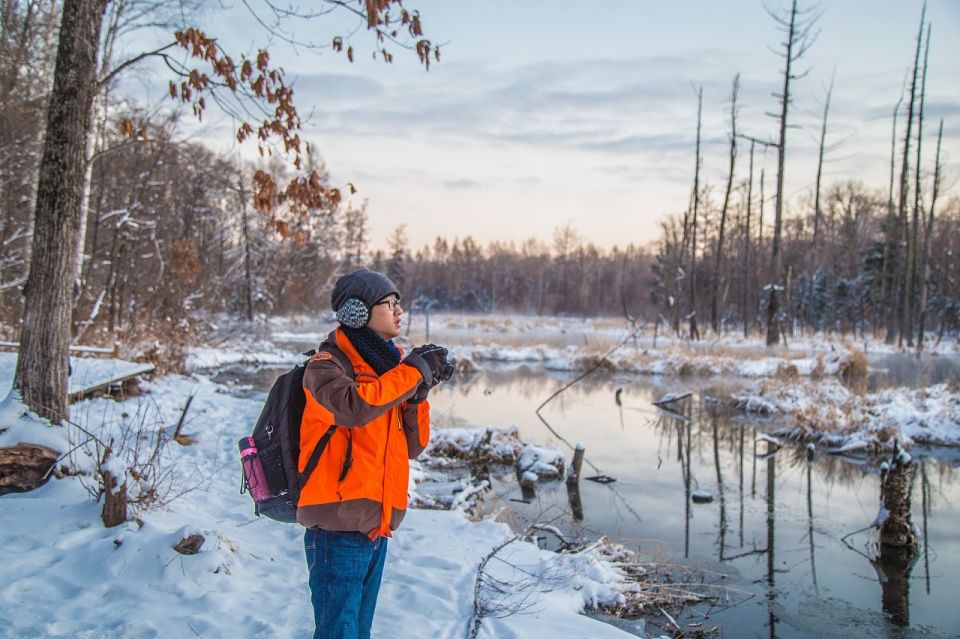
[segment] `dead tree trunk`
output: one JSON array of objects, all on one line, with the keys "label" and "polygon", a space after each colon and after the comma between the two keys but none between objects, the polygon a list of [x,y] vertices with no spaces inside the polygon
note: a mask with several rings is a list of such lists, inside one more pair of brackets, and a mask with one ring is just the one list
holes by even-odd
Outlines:
[{"label": "dead tree trunk", "polygon": [[700,187],[699,183],[701,163],[700,149],[701,141],[702,106],[702,86],[698,90],[698,105],[695,162],[695,171],[693,191],[693,209],[691,227],[689,286],[689,305],[690,311],[689,318],[691,331],[690,338],[694,340],[694,333],[699,340],[699,332],[696,328],[697,285],[696,274],[697,231],[700,196]]},{"label": "dead tree trunk", "polygon": [[[918,260],[920,225],[920,218],[922,210],[921,169],[922,161],[922,144],[925,98],[925,91],[930,40],[930,25],[928,25],[925,46],[917,122],[917,147],[916,151],[913,214],[912,221],[910,255],[908,278],[907,309],[907,321],[906,328],[908,345],[912,346],[914,331],[914,322],[917,306],[914,302],[917,293],[918,281]],[[922,341],[922,334],[917,338]]]},{"label": "dead tree trunk", "polygon": [[830,85],[826,94],[819,145],[818,160],[815,189],[814,208],[813,253],[813,269],[815,273],[821,266],[820,254],[820,241],[822,213],[821,204],[821,189],[826,142],[827,125],[830,105],[835,78],[835,72],[831,79]]},{"label": "dead tree trunk", "polygon": [[908,547],[917,548],[917,540],[911,521],[911,501],[910,496],[914,470],[910,456],[895,443],[893,455],[889,463],[889,468],[885,470],[881,478],[881,505],[886,512],[879,527],[879,544],[900,548]]},{"label": "dead tree trunk", "polygon": [[118,489],[117,484],[117,480],[110,471],[103,471],[104,489],[104,502],[101,515],[105,528],[114,527],[122,524],[127,521],[128,517],[127,508],[128,504],[127,495],[127,486],[125,482],[121,483]]},{"label": "dead tree trunk", "polygon": [[719,335],[720,325],[718,303],[719,292],[721,287],[722,275],[722,268],[726,221],[731,191],[733,184],[737,151],[737,132],[736,128],[737,102],[740,76],[738,72],[733,81],[731,96],[731,127],[728,177],[721,212],[721,216],[715,257],[714,274],[715,281],[713,287],[711,307],[711,322],[714,333]]},{"label": "dead tree trunk", "polygon": [[792,0],[789,18],[770,13],[771,16],[786,34],[782,56],[784,60],[783,83],[782,93],[778,96],[781,108],[779,116],[779,141],[777,145],[778,162],[774,228],[772,244],[771,267],[767,316],[767,326],[766,345],[771,346],[778,344],[780,340],[780,299],[782,268],[781,238],[784,203],[784,189],[786,134],[788,126],[791,81],[799,76],[793,74],[793,64],[800,59],[813,42],[810,32],[819,14],[798,11],[797,0]]},{"label": "dead tree trunk", "polygon": [[13,384],[28,407],[42,417],[58,423],[67,416],[68,349],[71,330],[71,315],[77,231],[79,224],[85,155],[92,103],[96,88],[96,67],[101,25],[107,0],[67,0],[64,2],[52,93],[50,97],[44,150],[40,165],[31,262],[25,291],[26,295],[19,355]]},{"label": "dead tree trunk", "polygon": [[746,211],[744,250],[743,305],[742,303],[743,333],[745,338],[749,337],[750,319],[752,315],[751,309],[751,284],[753,272],[751,262],[751,223],[753,176],[755,143],[751,140]]},{"label": "dead tree trunk", "polygon": [[915,469],[909,456],[895,443],[893,456],[881,478],[881,520],[878,537],[878,554],[875,561],[884,575],[882,586],[882,607],[897,625],[907,625],[909,621],[909,586],[910,572],[918,557],[918,541],[911,519],[911,490]]},{"label": "dead tree trunk", "polygon": [[58,454],[53,450],[44,446],[33,444],[20,443],[13,447],[0,448],[0,495],[12,492],[23,492],[33,490],[46,482],[58,459]]},{"label": "dead tree trunk", "polygon": [[[896,251],[896,225],[895,210],[893,201],[896,169],[896,149],[897,145],[896,126],[900,107],[903,101],[902,92],[900,98],[894,108],[892,122],[890,165],[889,185],[887,207],[887,217],[884,231],[885,235],[881,268],[881,289],[879,297],[879,302],[875,310],[878,323],[885,308],[887,313],[886,341],[890,343],[893,328],[891,323],[893,315],[894,300],[893,295],[895,275],[895,268],[893,264],[893,257]],[[874,334],[877,335],[875,326]]]},{"label": "dead tree trunk", "polygon": [[[900,177],[898,211],[898,232],[894,263],[897,275],[896,280],[897,299],[896,318],[897,316],[896,329],[898,344],[902,346],[906,325],[907,306],[909,302],[908,266],[910,261],[909,250],[911,243],[907,218],[907,203],[910,145],[917,90],[917,81],[923,29],[926,8],[924,4],[921,17],[911,81],[910,98],[907,113],[907,126],[904,142]],[[888,331],[887,342],[892,343],[894,338]],[[904,254],[901,260],[901,247]]]},{"label": "dead tree trunk", "polygon": [[935,157],[935,165],[930,209],[925,222],[924,237],[920,269],[922,280],[920,293],[917,352],[918,356],[922,352],[926,320],[928,295],[931,277],[929,263],[929,244],[935,217],[935,207],[940,190],[941,172],[940,155],[943,125],[943,121],[941,118],[937,140],[937,147]]}]

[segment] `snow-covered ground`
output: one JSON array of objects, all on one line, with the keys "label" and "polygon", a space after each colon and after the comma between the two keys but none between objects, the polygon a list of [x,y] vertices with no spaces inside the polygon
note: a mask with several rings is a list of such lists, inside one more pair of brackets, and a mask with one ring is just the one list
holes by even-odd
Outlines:
[{"label": "snow-covered ground", "polygon": [[856,394],[833,378],[815,381],[799,380],[788,384],[775,380],[756,381],[731,396],[740,410],[770,416],[784,417],[791,423],[776,430],[776,435],[819,442],[839,452],[862,450],[873,452],[892,449],[894,440],[907,447],[916,444],[960,446],[960,394],[956,384],[939,384],[919,389],[893,388],[874,393]]},{"label": "snow-covered ground", "polygon": [[[300,527],[255,518],[249,496],[240,494],[236,440],[249,432],[261,406],[260,401],[233,397],[205,377],[171,375],[143,385],[148,394],[118,403],[108,399],[87,400],[72,406],[72,420],[77,426],[49,427],[24,414],[23,406],[9,397],[0,407],[0,447],[23,441],[39,442],[66,454],[61,467],[69,473],[32,492],[0,496],[0,562],[4,567],[0,590],[0,637],[307,637],[313,632]],[[411,510],[392,540],[373,636],[465,637],[473,621],[478,565],[496,548],[514,537],[505,523],[469,521],[463,511]],[[599,546],[574,554],[558,555],[516,539],[498,551],[496,560],[487,561],[479,593],[487,611],[480,626],[480,637],[629,637],[625,632],[580,614],[586,606],[615,603],[637,587]],[[136,512],[137,519],[115,528],[103,528],[99,506],[89,494],[90,477],[72,473],[92,470],[90,434],[119,443],[123,429],[142,429],[144,437],[126,441],[129,448],[149,448],[158,428],[171,432],[189,395],[194,395],[183,430],[196,444],[168,443],[159,462],[175,474],[132,481],[131,497],[147,496],[152,483],[166,506]],[[0,395],[6,396],[12,379],[15,355],[0,353]],[[206,539],[197,555],[180,555],[172,547],[194,532]],[[122,471],[124,454],[118,445],[110,469]],[[506,596],[496,590],[509,583]]]}]

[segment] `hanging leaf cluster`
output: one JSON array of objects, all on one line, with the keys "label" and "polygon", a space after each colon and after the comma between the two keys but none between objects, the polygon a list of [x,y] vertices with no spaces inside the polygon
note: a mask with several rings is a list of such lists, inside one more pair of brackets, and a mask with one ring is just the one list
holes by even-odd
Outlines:
[{"label": "hanging leaf cluster", "polygon": [[[360,8],[356,11],[365,17],[367,29],[376,33],[377,48],[372,55],[375,60],[379,56],[385,63],[393,63],[394,56],[386,47],[387,42],[415,51],[421,64],[429,71],[431,60],[440,61],[440,48],[424,38],[420,14],[417,10],[410,11],[403,7],[402,0],[355,0]],[[331,48],[338,53],[344,52],[351,64],[354,60],[354,48],[348,44],[345,45],[343,36],[337,36],[332,39]]]}]

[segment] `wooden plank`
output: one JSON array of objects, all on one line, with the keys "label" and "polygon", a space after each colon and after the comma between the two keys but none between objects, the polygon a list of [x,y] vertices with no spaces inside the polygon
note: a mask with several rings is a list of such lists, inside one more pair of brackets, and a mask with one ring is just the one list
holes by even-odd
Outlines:
[{"label": "wooden plank", "polygon": [[72,373],[69,382],[69,396],[71,401],[76,401],[96,390],[105,388],[153,371],[156,367],[150,363],[138,363],[111,359],[107,360],[92,358],[71,358]]}]

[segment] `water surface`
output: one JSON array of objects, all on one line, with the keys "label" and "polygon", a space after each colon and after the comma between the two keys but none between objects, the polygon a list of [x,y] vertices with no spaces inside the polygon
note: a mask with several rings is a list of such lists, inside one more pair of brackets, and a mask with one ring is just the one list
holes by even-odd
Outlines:
[{"label": "water surface", "polygon": [[[717,605],[691,608],[677,621],[721,625],[727,637],[911,637],[960,635],[960,609],[955,604],[960,566],[960,486],[956,450],[914,450],[913,521],[925,542],[913,567],[881,578],[871,531],[845,536],[869,525],[878,513],[879,481],[875,461],[840,458],[791,446],[768,455],[765,441],[754,448],[756,430],[777,425],[770,421],[752,421],[714,409],[712,398],[722,397],[739,383],[735,380],[681,380],[595,374],[568,389],[541,411],[551,428],[570,443],[583,442],[589,463],[582,474],[601,473],[618,478],[610,486],[581,481],[582,519],[575,518],[563,483],[541,484],[532,503],[520,504],[521,490],[509,478],[496,482],[497,505],[509,505],[522,522],[547,519],[572,537],[608,535],[649,557],[701,568],[720,596]],[[517,426],[524,441],[553,444],[569,455],[571,450],[534,415],[535,407],[564,384],[565,378],[522,370],[480,373],[434,395],[432,404],[440,420],[458,418],[478,425]],[[683,417],[658,409],[650,403],[666,392],[691,389],[693,396],[678,407]],[[691,496],[698,489],[714,497],[711,503],[695,503]]]}]

